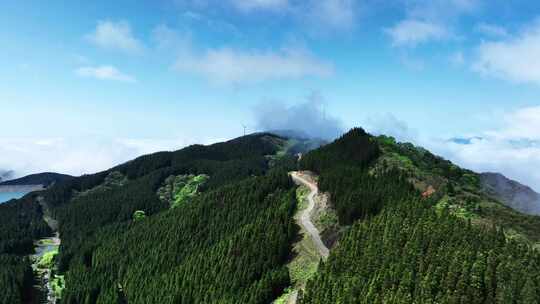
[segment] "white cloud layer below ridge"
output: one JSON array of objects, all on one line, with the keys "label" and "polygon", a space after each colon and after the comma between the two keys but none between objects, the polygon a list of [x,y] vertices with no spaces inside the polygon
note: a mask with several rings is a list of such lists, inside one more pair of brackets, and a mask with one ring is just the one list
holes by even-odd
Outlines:
[{"label": "white cloud layer below ridge", "polygon": [[430,141],[423,144],[428,148],[446,157],[464,167],[480,172],[492,171],[502,173],[508,177],[533,187],[536,191],[540,191],[540,170],[536,170],[540,167],[540,127],[540,106],[518,109],[508,114],[503,117],[503,125],[499,128],[492,130],[488,130],[471,139],[469,144],[460,144],[446,140]]},{"label": "white cloud layer below ridge", "polygon": [[126,138],[108,139],[93,137],[82,137],[78,138],[43,138],[39,139],[27,138],[0,138],[0,168],[6,170],[14,170],[18,177],[29,174],[48,171],[77,175],[92,173],[108,169],[112,167],[145,154],[161,151],[170,151],[182,148],[188,145],[197,143],[208,144],[216,141],[212,139],[132,139]]},{"label": "white cloud layer below ridge", "polygon": [[511,37],[502,40],[485,42],[481,43],[477,49],[477,57],[472,69],[484,75],[519,83],[532,83],[540,86],[540,62],[539,58],[540,50],[540,20],[536,20],[520,33]]},{"label": "white cloud layer below ridge", "polygon": [[81,67],[76,70],[76,74],[82,77],[86,77],[93,78],[100,80],[108,80],[124,82],[136,82],[136,79],[132,76],[123,73],[113,66],[103,65],[105,66],[101,66],[91,67],[92,66],[85,67]]},{"label": "white cloud layer below ridge", "polygon": [[194,73],[202,76],[218,84],[228,84],[251,83],[261,82],[266,80],[297,79],[310,76],[320,77],[324,77],[332,75],[334,71],[333,66],[316,58],[305,51],[288,49],[281,51],[242,51],[229,48],[209,49],[203,55],[190,54],[178,59],[174,67],[178,71]]}]

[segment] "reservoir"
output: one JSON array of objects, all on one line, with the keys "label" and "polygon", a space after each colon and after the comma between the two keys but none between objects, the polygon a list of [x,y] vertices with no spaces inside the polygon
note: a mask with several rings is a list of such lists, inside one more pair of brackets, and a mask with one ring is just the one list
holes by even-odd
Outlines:
[{"label": "reservoir", "polygon": [[28,192],[0,192],[0,204],[1,204],[8,201],[12,199],[17,199],[23,197]]}]

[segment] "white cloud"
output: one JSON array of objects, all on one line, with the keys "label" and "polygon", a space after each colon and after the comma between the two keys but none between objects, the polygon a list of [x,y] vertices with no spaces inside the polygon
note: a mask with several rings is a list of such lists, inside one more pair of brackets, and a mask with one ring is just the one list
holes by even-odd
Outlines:
[{"label": "white cloud", "polygon": [[354,25],[357,18],[355,0],[315,0],[310,3],[311,10],[302,9],[305,11],[310,11],[309,16],[312,20],[313,23],[332,29],[349,29]]},{"label": "white cloud", "polygon": [[540,106],[518,109],[507,114],[502,117],[492,117],[503,121],[502,127],[492,130],[488,130],[473,137],[468,144],[460,144],[444,140],[425,143],[426,147],[446,157],[464,167],[480,172],[492,171],[502,173],[507,176],[530,186],[540,192],[540,170],[535,170],[540,167],[540,125]]},{"label": "white cloud", "polygon": [[92,66],[85,67],[81,67],[76,70],[76,74],[82,77],[86,77],[93,78],[100,80],[109,80],[125,82],[136,82],[135,78],[129,75],[123,73],[113,66],[103,65],[105,66],[100,66],[90,67]]},{"label": "white cloud", "polygon": [[534,141],[540,141],[540,105],[535,107],[530,107],[519,109],[508,114],[504,117],[505,129],[489,134],[502,139],[513,139],[515,140],[526,139]]},{"label": "white cloud", "polygon": [[191,40],[191,34],[188,30],[181,33],[173,29],[166,25],[162,24],[154,28],[152,32],[153,38],[157,44],[157,48],[159,49],[171,51],[187,50],[191,48],[192,41]]},{"label": "white cloud", "polygon": [[401,142],[416,142],[418,138],[418,134],[417,130],[410,128],[406,122],[399,119],[391,113],[371,115],[367,118],[365,127],[368,132],[375,135],[385,135],[394,137],[397,140]]},{"label": "white cloud", "polygon": [[88,40],[97,46],[102,48],[119,50],[131,53],[139,53],[143,48],[142,43],[134,37],[129,23],[125,21],[120,21],[116,22],[107,20],[105,21],[99,21],[94,31],[86,36]]},{"label": "white cloud", "polygon": [[407,19],[400,22],[393,27],[385,29],[385,33],[391,37],[393,46],[411,46],[413,47],[419,44],[434,40],[441,40],[446,39],[452,36],[450,32],[443,26],[432,22],[411,19]]},{"label": "white cloud", "polygon": [[478,58],[472,68],[476,71],[488,76],[491,76],[519,83],[529,83],[540,84],[540,20],[538,20],[517,35],[510,38],[497,41],[483,42],[477,49]]},{"label": "white cloud", "polygon": [[231,0],[232,5],[236,8],[242,11],[247,12],[255,10],[276,10],[283,9],[287,8],[289,4],[287,0]]},{"label": "white cloud", "polygon": [[405,18],[392,27],[384,30],[390,37],[394,46],[408,46],[413,47],[419,44],[435,41],[442,41],[452,39],[459,37],[455,32],[457,21],[461,16],[474,13],[480,8],[482,0],[399,0],[404,6],[405,14]]},{"label": "white cloud", "polygon": [[506,29],[502,27],[496,25],[484,23],[480,23],[476,25],[475,30],[479,33],[487,36],[499,38],[502,37],[507,37],[508,33]]},{"label": "white cloud", "polygon": [[341,120],[325,111],[326,102],[325,98],[318,92],[314,91],[307,96],[305,101],[289,106],[278,100],[265,100],[254,108],[254,113],[256,124],[256,128],[263,131],[294,131],[304,136],[308,136],[314,138],[319,138],[327,140],[333,140],[344,132],[343,124]]},{"label": "white cloud", "polygon": [[14,170],[18,177],[33,173],[49,171],[77,175],[93,173],[107,169],[142,155],[159,151],[171,151],[196,143],[205,144],[214,143],[215,139],[206,139],[198,140],[194,137],[189,138],[153,139],[127,138],[118,138],[114,139],[90,136],[75,138],[0,138],[0,168],[7,170]]},{"label": "white cloud", "polygon": [[201,75],[218,84],[229,84],[252,83],[260,82],[269,80],[298,79],[311,76],[320,77],[329,76],[333,74],[333,66],[314,57],[305,51],[288,49],[277,52],[269,51],[243,51],[226,48],[208,50],[201,55],[193,54],[179,58],[174,66],[178,71],[194,73]]}]

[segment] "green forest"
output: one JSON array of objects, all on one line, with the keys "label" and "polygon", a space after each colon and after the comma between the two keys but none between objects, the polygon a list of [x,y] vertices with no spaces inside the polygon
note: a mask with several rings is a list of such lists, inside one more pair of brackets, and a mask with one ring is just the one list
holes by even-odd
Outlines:
[{"label": "green forest", "polygon": [[[301,163],[301,167],[319,172],[319,188],[330,193],[341,224],[349,227],[331,253],[329,259],[321,265],[317,274],[308,284],[300,302],[305,303],[538,303],[540,299],[540,255],[528,243],[511,239],[501,227],[496,227],[482,209],[471,210],[469,217],[464,217],[461,209],[463,204],[470,204],[472,197],[480,202],[484,198],[475,181],[475,175],[410,144],[402,145],[386,137],[374,138],[360,129],[355,129],[329,145],[309,153]],[[418,189],[426,182],[437,187],[437,191],[430,197],[422,197]],[[460,206],[440,203],[448,197],[453,197]],[[514,226],[513,222],[498,221],[503,226]],[[364,153],[354,153],[367,147]],[[532,217],[520,215],[521,220]]]},{"label": "green forest", "polygon": [[[330,144],[308,152],[298,150],[301,144],[276,135],[260,133],[209,146],[195,145],[173,152],[162,152],[143,156],[105,171],[61,181],[44,190],[0,205],[0,287],[4,292],[0,304],[37,303],[36,279],[27,256],[32,253],[34,240],[52,235],[53,231],[44,220],[44,207],[59,223],[58,231],[62,241],[57,255],[51,256],[55,276],[62,277],[59,303],[270,303],[282,295],[292,285],[287,266],[300,231],[294,219],[297,208],[296,187],[287,173],[294,170],[310,170],[318,175],[319,190],[328,194],[339,223],[339,237],[326,261],[321,260],[318,271],[299,295],[299,303],[537,303],[540,298],[540,256],[533,247],[536,227],[540,227],[539,217],[525,216],[503,207],[483,194],[473,173],[412,145],[397,143],[390,137],[375,137],[356,127]],[[296,152],[304,152],[298,162]]]},{"label": "green forest", "polygon": [[33,240],[51,234],[52,231],[43,219],[41,207],[35,200],[35,194],[29,194],[21,199],[8,202],[0,205],[0,288],[3,292],[0,298],[0,303],[20,303],[24,301],[31,301],[33,298],[32,286],[34,282],[33,272],[30,266],[30,261],[23,256],[32,252],[33,248]]}]

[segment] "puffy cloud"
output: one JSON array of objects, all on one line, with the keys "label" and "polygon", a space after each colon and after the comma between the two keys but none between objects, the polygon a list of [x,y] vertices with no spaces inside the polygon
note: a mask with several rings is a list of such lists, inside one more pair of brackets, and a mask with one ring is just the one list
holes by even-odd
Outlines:
[{"label": "puffy cloud", "polygon": [[407,19],[400,22],[393,27],[383,30],[391,37],[393,46],[415,46],[419,44],[434,40],[442,40],[452,36],[450,32],[442,25],[426,21]]},{"label": "puffy cloud", "polygon": [[455,34],[453,28],[458,18],[464,15],[474,13],[479,8],[481,0],[433,0],[429,1],[421,0],[403,0],[405,8],[405,18],[397,23],[392,27],[384,30],[390,37],[394,46],[406,46],[413,47],[419,44],[434,41],[441,41],[451,39],[455,39],[458,35]]},{"label": "puffy cloud", "polygon": [[517,35],[497,41],[483,42],[477,49],[477,57],[472,69],[482,74],[519,83],[527,83],[540,84],[540,60],[538,60],[538,54],[540,54],[540,20],[537,20]]},{"label": "puffy cloud", "polygon": [[399,119],[391,113],[385,113],[387,114],[372,115],[368,118],[365,126],[367,131],[375,135],[385,135],[394,137],[397,140],[401,142],[416,142],[418,138],[418,133],[415,129],[410,128],[406,122]]},{"label": "puffy cloud", "polygon": [[105,21],[99,21],[94,31],[86,36],[88,40],[97,46],[102,48],[119,50],[131,53],[137,53],[142,51],[143,47],[142,43],[134,37],[128,22],[124,21],[120,21],[116,22],[107,20]]},{"label": "puffy cloud", "polygon": [[329,76],[333,74],[333,66],[314,57],[305,51],[294,49],[288,49],[277,52],[271,51],[243,51],[227,48],[211,49],[200,55],[193,54],[181,57],[177,61],[174,68],[179,71],[195,73],[203,76],[218,84],[228,84],[251,83],[269,80],[290,79],[297,79],[310,76],[321,77]]},{"label": "puffy cloud", "polygon": [[228,12],[231,8],[235,11],[247,16],[252,14],[258,18],[261,12],[284,16],[295,22],[305,25],[308,32],[322,32],[338,30],[349,30],[356,22],[359,0],[307,0],[303,1],[287,0],[228,0],[222,1],[218,4],[210,4],[210,1],[204,0],[177,0],[179,7],[186,11],[182,15],[194,19],[209,19],[204,15],[209,13],[209,7],[226,10]]},{"label": "puffy cloud", "polygon": [[336,29],[341,30],[350,28],[355,24],[357,15],[356,13],[357,9],[355,0],[317,0],[311,2],[309,9],[302,9],[302,11],[308,11],[308,17],[311,18],[312,23],[325,27],[328,29]]},{"label": "puffy cloud", "polygon": [[337,118],[331,115],[324,110],[325,104],[325,100],[321,94],[314,92],[307,96],[306,101],[290,106],[286,106],[283,102],[272,100],[266,100],[257,106],[254,110],[254,114],[256,122],[256,128],[265,131],[294,131],[300,134],[304,134],[312,138],[316,138],[330,140],[334,139],[343,133],[344,129],[342,122]]},{"label": "puffy cloud", "polygon": [[105,66],[97,66],[93,67],[91,66],[85,67],[81,67],[76,70],[76,74],[82,77],[86,77],[93,78],[100,80],[108,80],[124,82],[136,82],[135,78],[129,75],[123,73],[113,66],[103,65]]}]

